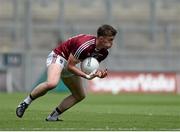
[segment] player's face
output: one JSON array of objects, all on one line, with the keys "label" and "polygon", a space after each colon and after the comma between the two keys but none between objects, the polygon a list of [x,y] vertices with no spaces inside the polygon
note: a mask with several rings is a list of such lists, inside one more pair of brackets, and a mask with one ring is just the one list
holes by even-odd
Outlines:
[{"label": "player's face", "polygon": [[101,40],[102,44],[101,42],[102,48],[108,49],[111,48],[113,44],[114,36],[105,36],[101,38],[102,42]]}]

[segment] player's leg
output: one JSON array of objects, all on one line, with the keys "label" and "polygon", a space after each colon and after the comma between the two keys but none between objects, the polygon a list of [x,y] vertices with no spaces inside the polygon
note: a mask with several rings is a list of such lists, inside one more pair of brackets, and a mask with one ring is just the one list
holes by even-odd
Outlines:
[{"label": "player's leg", "polygon": [[37,98],[41,96],[42,96],[48,92],[46,91],[48,91],[56,87],[59,81],[60,76],[62,69],[59,65],[60,64],[52,63],[54,64],[50,64],[48,68],[47,81],[41,83],[33,89],[29,96],[25,98],[23,102],[19,104],[19,105],[16,110],[16,114],[18,117],[22,117],[26,109],[31,102]]},{"label": "player's leg", "polygon": [[48,116],[46,120],[49,121],[53,121],[58,120],[58,116],[63,113],[63,112],[67,110],[77,103],[84,99],[86,94],[85,95],[85,90],[82,85],[82,81],[80,77],[76,76],[70,76],[72,77],[64,78],[63,77],[63,82],[64,82],[71,92],[72,94],[65,98],[52,113]]},{"label": "player's leg", "polygon": [[65,98],[58,107],[61,112],[63,112],[70,108],[71,107],[75,104],[79,102],[85,98],[86,94],[86,92],[82,85],[82,81],[81,77],[77,76],[72,76],[68,78],[63,78],[63,82],[64,82],[71,92],[71,95]]},{"label": "player's leg", "polygon": [[42,96],[48,92],[46,91],[48,91],[55,88],[57,85],[59,81],[60,77],[60,76],[62,69],[59,65],[60,64],[51,64],[48,68],[48,72],[47,81],[40,84],[34,89],[33,90],[30,95],[31,95],[32,98],[35,99],[41,96]]}]

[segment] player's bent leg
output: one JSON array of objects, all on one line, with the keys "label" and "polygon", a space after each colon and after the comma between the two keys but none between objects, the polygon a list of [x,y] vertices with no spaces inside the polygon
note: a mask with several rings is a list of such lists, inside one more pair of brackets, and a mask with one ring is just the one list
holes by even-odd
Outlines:
[{"label": "player's bent leg", "polygon": [[48,68],[47,81],[38,85],[31,93],[31,96],[36,99],[37,98],[44,95],[45,94],[50,90],[54,89],[57,85],[59,81],[61,72],[62,72],[62,68],[58,65],[60,64],[50,64]]},{"label": "player's bent leg", "polygon": [[[43,83],[42,83],[36,87],[26,99],[21,103],[20,103],[16,109],[16,115],[21,118],[24,114],[25,111],[33,100],[41,96],[42,96],[48,92],[46,91],[49,91],[51,87],[50,86],[46,86],[49,88],[45,89],[44,89],[43,85],[48,85],[46,84],[50,82],[45,82]],[[56,87],[55,86],[58,84],[54,85],[50,85],[52,86]],[[30,98],[30,95],[31,97],[33,95],[33,97],[32,97],[31,98],[32,99],[27,99]],[[29,100],[31,101],[28,101]]]},{"label": "player's bent leg", "polygon": [[73,77],[64,78],[62,79],[63,81],[69,89],[70,90],[72,94],[65,98],[60,104],[46,119],[46,121],[55,121],[57,120],[59,115],[63,113],[63,112],[67,110],[77,103],[84,99],[86,95],[85,92],[85,91],[82,86],[81,78],[76,76],[71,76]]},{"label": "player's bent leg", "polygon": [[[19,104],[16,110],[16,115],[21,118],[24,114],[25,111],[33,100],[37,98],[46,94],[47,92],[55,87],[56,87],[57,83],[53,82],[44,82],[40,84],[31,92],[31,93],[23,102]],[[30,97],[31,95],[31,99]]]},{"label": "player's bent leg", "polygon": [[29,104],[35,99],[46,94],[47,92],[48,91],[56,87],[59,81],[60,76],[62,69],[58,64],[51,64],[50,66],[49,64],[48,71],[48,76],[47,81],[42,83],[35,87],[29,96],[25,98],[25,100],[21,103],[20,103],[16,109],[16,115],[21,118],[24,114],[25,110],[27,109]]},{"label": "player's bent leg", "polygon": [[82,100],[86,97],[86,93],[84,87],[83,89],[81,77],[76,76],[72,76],[68,78],[63,78],[63,82],[64,82],[71,92],[72,94],[64,99],[58,107],[61,112],[64,112],[65,111],[74,105]]}]

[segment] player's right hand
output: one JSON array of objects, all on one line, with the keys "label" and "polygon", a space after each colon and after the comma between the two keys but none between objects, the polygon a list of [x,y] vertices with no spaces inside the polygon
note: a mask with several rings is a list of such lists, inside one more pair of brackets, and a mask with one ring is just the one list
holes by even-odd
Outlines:
[{"label": "player's right hand", "polygon": [[105,78],[107,75],[107,69],[103,70],[98,70],[96,73],[97,77],[101,78]]},{"label": "player's right hand", "polygon": [[96,77],[103,78],[105,78],[107,75],[107,69],[103,70],[96,70],[91,73],[85,77],[89,80],[91,80]]}]

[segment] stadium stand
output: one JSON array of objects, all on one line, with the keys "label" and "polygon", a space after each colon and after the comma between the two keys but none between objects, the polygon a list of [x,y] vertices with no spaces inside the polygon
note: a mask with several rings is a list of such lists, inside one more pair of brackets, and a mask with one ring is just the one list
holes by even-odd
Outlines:
[{"label": "stadium stand", "polygon": [[[24,54],[28,52],[29,59],[33,65],[27,66],[26,61],[24,59],[21,66],[13,69],[13,74],[18,75],[16,79],[20,81],[16,84],[24,87],[25,83],[23,76],[28,73],[30,81],[29,86],[32,86],[37,79],[41,72],[43,72],[45,67],[45,59],[47,54],[56,44],[58,40],[63,40],[73,35],[80,33],[90,33],[95,34],[95,31],[98,26],[104,23],[110,23],[118,28],[119,33],[115,42],[114,48],[111,50],[111,54],[106,63],[113,65],[114,66],[109,66],[110,70],[135,71],[180,71],[179,63],[180,52],[179,54],[180,46],[180,19],[179,15],[180,9],[180,0],[97,0],[75,0],[23,0],[0,0],[0,50],[1,54],[8,52],[16,52]],[[19,74],[19,71],[23,69],[24,73]],[[30,68],[30,70],[26,72],[26,68]]]}]

